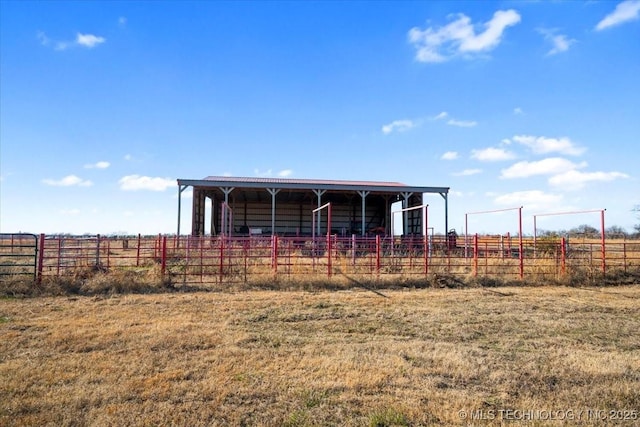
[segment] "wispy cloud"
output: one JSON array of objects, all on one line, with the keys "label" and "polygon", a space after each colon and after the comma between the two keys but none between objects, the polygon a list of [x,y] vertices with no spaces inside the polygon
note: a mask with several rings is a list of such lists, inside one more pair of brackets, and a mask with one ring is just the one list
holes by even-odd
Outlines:
[{"label": "wispy cloud", "polygon": [[67,40],[51,40],[43,31],[39,31],[36,36],[42,46],[52,46],[54,50],[62,51],[72,47],[76,47],[78,46],[88,48],[93,48],[98,45],[106,42],[106,38],[90,34],[77,33],[75,39],[71,41]]},{"label": "wispy cloud", "polygon": [[417,27],[412,28],[408,33],[408,40],[416,49],[415,59],[420,62],[431,63],[437,63],[446,61],[456,56],[464,55],[468,56],[476,53],[489,51],[493,49],[500,43],[505,29],[520,22],[521,17],[514,9],[508,10],[499,10],[494,13],[492,19],[482,24],[483,30],[478,33],[470,18],[463,14],[453,15],[458,18],[443,27],[429,27],[423,30]]},{"label": "wispy cloud", "polygon": [[460,127],[475,127],[478,123],[475,121],[461,120],[451,119],[447,121],[448,125]]},{"label": "wispy cloud", "polygon": [[440,120],[444,119],[448,117],[448,113],[445,111],[443,111],[441,112],[435,116],[430,117],[429,119],[432,120]]},{"label": "wispy cloud", "polygon": [[639,19],[640,13],[640,0],[627,0],[620,3],[616,6],[615,10],[606,16],[596,25],[595,29],[599,31],[631,21]]},{"label": "wispy cloud", "polygon": [[84,167],[86,169],[105,169],[109,167],[110,167],[110,163],[106,161],[99,161],[93,164],[85,164]]},{"label": "wispy cloud", "polygon": [[68,175],[59,180],[50,179],[46,179],[42,180],[43,183],[50,186],[55,186],[66,187],[75,186],[88,187],[93,185],[92,181],[82,179],[75,175]]},{"label": "wispy cloud", "polygon": [[467,120],[461,120],[451,117],[448,112],[443,111],[436,115],[428,117],[429,120],[434,121],[440,121],[449,118],[446,122],[447,125],[461,127],[473,127],[479,124],[475,121]]},{"label": "wispy cloud", "polygon": [[120,16],[118,19],[118,25],[122,27],[126,26],[127,22],[127,18],[123,16]]},{"label": "wispy cloud", "polygon": [[499,205],[508,206],[525,206],[530,209],[539,209],[549,207],[556,206],[563,200],[563,196],[560,194],[547,193],[540,190],[528,190],[526,191],[520,191],[499,195],[494,198],[494,202]]},{"label": "wispy cloud", "polygon": [[127,191],[137,191],[141,190],[154,191],[164,191],[168,188],[176,186],[176,180],[168,178],[142,176],[134,174],[122,177],[119,181],[118,180],[121,190]]},{"label": "wispy cloud", "polygon": [[538,28],[537,31],[544,36],[544,39],[552,44],[552,48],[546,54],[550,56],[569,50],[570,46],[576,42],[576,40],[570,38],[566,35],[562,34],[557,34],[558,30],[556,29]]},{"label": "wispy cloud", "polygon": [[524,112],[521,107],[516,107],[515,109],[514,107],[513,114],[516,115],[520,115],[524,114]]},{"label": "wispy cloud", "polygon": [[458,159],[459,155],[458,152],[452,151],[446,151],[441,157],[442,160],[454,160]]},{"label": "wispy cloud", "polygon": [[534,154],[545,154],[557,152],[558,153],[570,155],[580,155],[586,151],[586,148],[578,146],[567,137],[555,138],[551,138],[542,136],[520,135],[515,135],[512,140],[530,148]]},{"label": "wispy cloud", "polygon": [[[264,171],[258,169],[254,169],[254,175],[258,177],[270,177],[274,176],[273,170],[272,169],[268,169]],[[285,169],[275,173],[276,177],[284,178],[288,177],[292,175],[294,171],[291,169]],[[230,175],[223,175],[226,176],[232,176]]]},{"label": "wispy cloud", "polygon": [[470,176],[482,173],[482,170],[480,169],[466,169],[460,172],[452,173],[453,176]]},{"label": "wispy cloud", "polygon": [[105,42],[107,40],[103,37],[98,36],[91,34],[85,34],[77,33],[75,43],[88,48],[92,48],[96,46]]},{"label": "wispy cloud", "polygon": [[576,170],[571,170],[564,173],[553,176],[548,181],[552,186],[566,190],[578,190],[583,188],[587,183],[594,182],[610,182],[619,179],[625,179],[630,177],[627,174],[619,172],[583,172]]},{"label": "wispy cloud", "polygon": [[532,162],[526,161],[517,162],[508,168],[502,170],[500,177],[505,179],[520,178],[524,178],[537,175],[551,175],[563,173],[568,171],[586,167],[588,163],[584,162],[577,164],[563,158],[554,157]]},{"label": "wispy cloud", "polygon": [[414,120],[404,119],[402,120],[396,120],[386,125],[382,126],[382,133],[387,135],[395,131],[398,132],[403,132],[408,130],[417,126],[417,124]]},{"label": "wispy cloud", "polygon": [[489,147],[484,149],[476,149],[472,150],[471,154],[471,158],[481,161],[501,161],[510,160],[515,158],[515,154],[504,149],[500,148]]}]

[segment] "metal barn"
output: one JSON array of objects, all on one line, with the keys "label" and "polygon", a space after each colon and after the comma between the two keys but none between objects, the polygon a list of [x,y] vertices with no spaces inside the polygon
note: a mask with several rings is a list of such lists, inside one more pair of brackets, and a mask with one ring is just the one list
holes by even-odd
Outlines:
[{"label": "metal barn", "polygon": [[[205,234],[205,221],[209,219],[209,230],[212,235],[227,233],[238,235],[260,234],[286,236],[312,236],[314,224],[319,234],[327,232],[327,213],[322,211],[316,213],[314,218],[313,210],[328,203],[332,207],[331,233],[338,235],[365,235],[378,234],[389,235],[392,230],[392,204],[401,201],[404,208],[423,206],[423,193],[439,193],[445,201],[445,229],[448,230],[448,187],[411,186],[396,182],[353,181],[210,176],[200,180],[178,179],[178,235],[181,231],[181,214],[182,194],[189,186],[193,188],[191,234],[197,236]],[[425,233],[421,209],[403,211],[403,229],[401,234],[416,235]]]}]

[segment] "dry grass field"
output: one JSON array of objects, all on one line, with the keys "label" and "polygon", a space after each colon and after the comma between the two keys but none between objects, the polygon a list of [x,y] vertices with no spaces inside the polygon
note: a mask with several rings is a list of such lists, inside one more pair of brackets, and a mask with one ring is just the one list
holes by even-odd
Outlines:
[{"label": "dry grass field", "polygon": [[66,296],[0,300],[0,425],[102,426],[193,425],[323,426],[458,425],[640,425],[640,285],[600,288],[530,287],[313,292],[295,291],[198,292],[139,295]]}]

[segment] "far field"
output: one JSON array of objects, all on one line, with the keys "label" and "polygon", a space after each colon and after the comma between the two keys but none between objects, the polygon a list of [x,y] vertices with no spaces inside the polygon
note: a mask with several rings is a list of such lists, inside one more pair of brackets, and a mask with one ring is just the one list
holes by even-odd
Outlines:
[{"label": "far field", "polygon": [[[388,425],[549,425],[549,417],[556,417],[550,425],[640,425],[640,285],[605,288],[513,287],[492,288],[314,292],[290,291],[205,292],[87,297],[44,297],[0,300],[0,425],[109,425],[263,425],[267,426]],[[517,421],[528,412],[534,421]]]}]

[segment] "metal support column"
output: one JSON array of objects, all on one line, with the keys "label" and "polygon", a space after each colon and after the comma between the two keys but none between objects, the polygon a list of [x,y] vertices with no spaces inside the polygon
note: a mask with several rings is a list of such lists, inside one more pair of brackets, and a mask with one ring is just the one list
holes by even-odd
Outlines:
[{"label": "metal support column", "polygon": [[179,185],[178,192],[178,207],[177,228],[177,236],[180,236],[181,230],[181,198],[182,192],[189,186],[185,185]]},{"label": "metal support column", "polygon": [[272,236],[276,235],[275,230],[276,208],[276,196],[280,191],[280,189],[272,188],[268,188],[267,191],[271,194],[272,198],[271,215],[271,234]]},{"label": "metal support column", "polygon": [[366,231],[366,198],[370,193],[370,191],[358,191],[359,196],[360,195],[362,200],[361,205],[361,235],[365,237]]},{"label": "metal support column", "polygon": [[[327,191],[325,190],[312,190],[317,196],[317,206],[319,207],[322,205],[321,202],[322,195]],[[320,234],[321,224],[321,214],[319,210],[316,214],[317,214],[317,218],[316,225],[317,229],[316,233],[319,235]]]},{"label": "metal support column", "polygon": [[[403,203],[403,207],[404,209],[409,208],[409,201],[410,197],[414,194],[411,192],[402,192],[401,194],[404,199]],[[404,211],[403,216],[403,235],[406,235],[408,230],[408,211]]]},{"label": "metal support column", "polygon": [[445,202],[445,235],[448,235],[449,230],[448,225],[448,193],[441,193],[443,192],[439,193],[443,198]]}]

